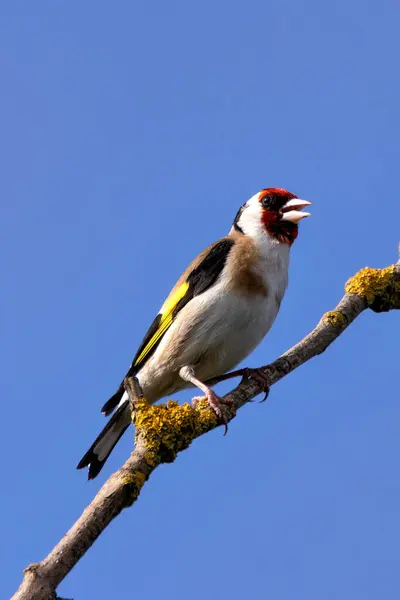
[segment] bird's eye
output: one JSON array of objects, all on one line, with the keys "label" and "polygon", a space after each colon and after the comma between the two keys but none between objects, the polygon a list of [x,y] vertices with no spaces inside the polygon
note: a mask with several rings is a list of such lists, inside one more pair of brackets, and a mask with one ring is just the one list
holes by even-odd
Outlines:
[{"label": "bird's eye", "polygon": [[264,209],[269,209],[273,208],[274,201],[275,201],[274,197],[270,195],[266,195],[261,199],[261,203]]}]

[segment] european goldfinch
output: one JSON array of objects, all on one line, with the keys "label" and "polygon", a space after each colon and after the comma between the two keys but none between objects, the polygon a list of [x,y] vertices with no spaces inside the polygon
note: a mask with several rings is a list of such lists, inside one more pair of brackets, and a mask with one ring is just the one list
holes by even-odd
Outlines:
[{"label": "european goldfinch", "polygon": [[[298,222],[310,214],[301,210],[311,203],[281,188],[266,188],[253,196],[238,210],[229,234],[202,251],[179,279],[154,320],[138,350],[127,375],[135,375],[148,402],[153,403],[182,389],[193,386],[199,388],[222,421],[221,400],[205,382],[228,372],[246,357],[260,343],[271,327],[278,313],[288,282],[289,251],[298,234]],[[103,406],[102,411],[106,416],[113,415],[78,465],[78,469],[88,466],[88,479],[96,477],[116,444],[131,422],[131,417],[127,393],[122,382],[117,391]]]}]

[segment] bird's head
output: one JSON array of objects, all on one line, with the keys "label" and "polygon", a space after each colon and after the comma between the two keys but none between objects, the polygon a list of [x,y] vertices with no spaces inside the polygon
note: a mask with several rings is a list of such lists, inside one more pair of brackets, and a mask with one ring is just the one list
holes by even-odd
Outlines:
[{"label": "bird's head", "polygon": [[291,245],[297,237],[298,233],[298,223],[302,219],[311,215],[307,212],[302,212],[302,209],[311,204],[311,202],[299,199],[296,195],[282,188],[266,188],[257,193],[244,204],[239,210],[234,220],[233,227],[244,234],[257,238],[266,234],[280,242]]}]

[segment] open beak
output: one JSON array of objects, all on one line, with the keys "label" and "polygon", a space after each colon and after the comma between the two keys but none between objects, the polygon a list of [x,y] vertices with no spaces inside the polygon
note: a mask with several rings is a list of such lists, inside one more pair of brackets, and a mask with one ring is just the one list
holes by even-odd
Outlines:
[{"label": "open beak", "polygon": [[290,200],[285,203],[281,209],[281,221],[288,221],[296,224],[302,219],[312,215],[308,212],[302,212],[302,209],[312,204],[311,202],[295,198]]}]

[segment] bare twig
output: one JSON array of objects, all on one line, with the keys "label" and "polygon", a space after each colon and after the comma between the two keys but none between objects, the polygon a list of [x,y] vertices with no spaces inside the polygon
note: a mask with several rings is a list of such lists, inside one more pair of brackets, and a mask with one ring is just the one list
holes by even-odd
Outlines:
[{"label": "bare twig", "polygon": [[[57,587],[108,525],[123,509],[132,505],[136,500],[144,483],[159,464],[173,461],[178,452],[188,447],[193,439],[218,426],[216,416],[205,403],[201,403],[194,409],[189,404],[180,405],[171,401],[161,405],[151,406],[143,399],[134,379],[127,379],[124,383],[130,397],[133,419],[136,427],[135,448],[130,457],[120,469],[110,477],[70,530],[42,562],[30,566],[25,570],[23,582],[12,600],[55,600]],[[400,308],[400,264],[399,260],[395,265],[381,270],[364,268],[346,283],[345,294],[334,310],[324,314],[315,329],[302,340],[275,361],[263,368],[271,386],[305,362],[325,351],[364,309],[369,308],[377,312]],[[228,421],[234,417],[237,410],[261,392],[261,383],[251,380],[241,383],[225,397],[233,402],[233,408],[226,411]]]},{"label": "bare twig", "polygon": [[134,377],[126,377],[124,380],[124,385],[125,389],[128,394],[131,413],[134,413],[135,409],[135,404],[139,401],[143,399],[143,393],[139,384],[137,377],[133,376]]}]

